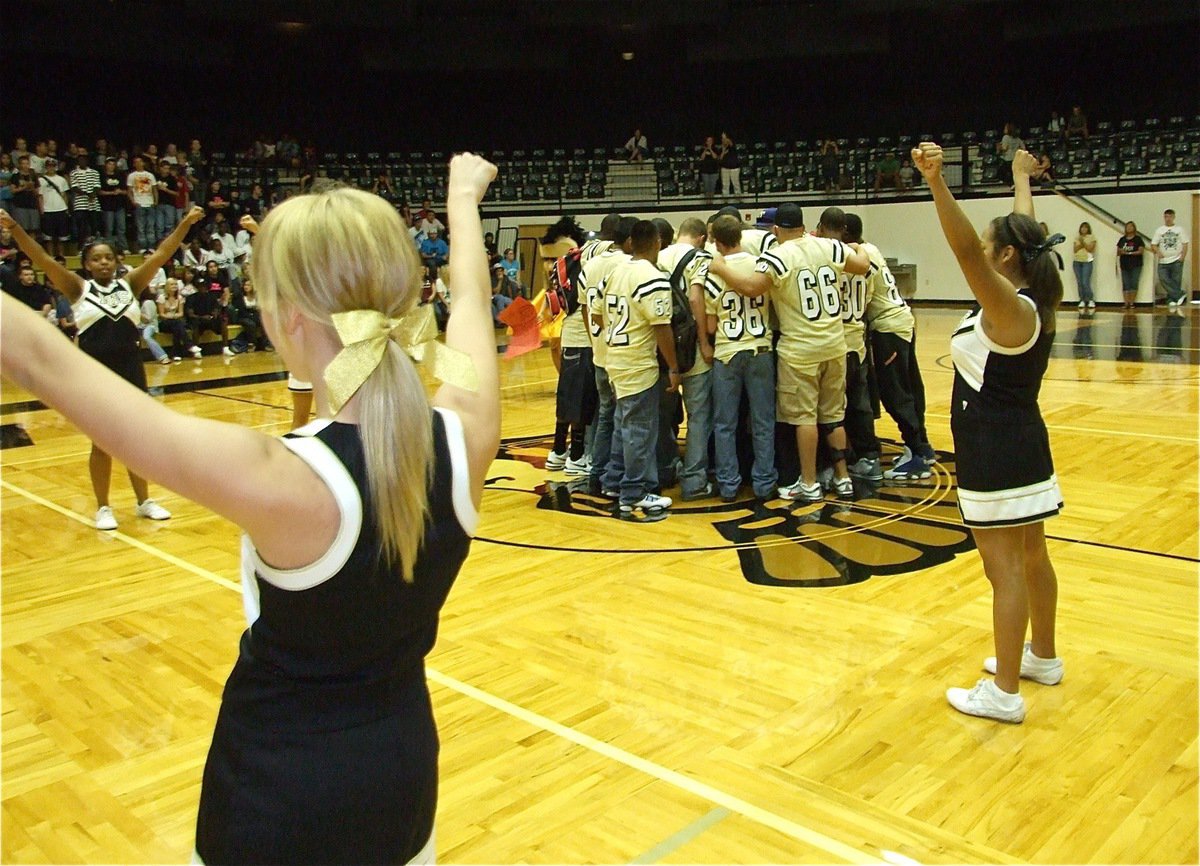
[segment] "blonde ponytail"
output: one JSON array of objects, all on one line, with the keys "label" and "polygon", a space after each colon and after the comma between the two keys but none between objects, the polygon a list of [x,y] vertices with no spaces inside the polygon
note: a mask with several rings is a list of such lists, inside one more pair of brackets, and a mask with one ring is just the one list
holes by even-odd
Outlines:
[{"label": "blonde ponytail", "polygon": [[[394,208],[379,196],[342,186],[288,199],[272,211],[262,223],[251,268],[264,313],[276,322],[285,307],[332,328],[332,314],[355,310],[375,310],[396,320],[419,304],[422,266],[414,245]],[[370,500],[385,559],[398,566],[404,579],[411,582],[425,529],[433,461],[432,410],[414,363],[399,345],[389,340],[382,361],[359,389],[359,424]]]}]

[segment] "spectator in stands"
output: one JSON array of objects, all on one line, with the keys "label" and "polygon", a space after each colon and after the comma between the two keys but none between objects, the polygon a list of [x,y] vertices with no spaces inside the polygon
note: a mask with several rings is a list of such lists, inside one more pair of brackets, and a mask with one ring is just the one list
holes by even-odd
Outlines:
[{"label": "spectator in stands", "polygon": [[203,273],[198,273],[197,286],[198,291],[221,295],[231,287],[228,275],[217,260],[213,259],[207,262]]},{"label": "spectator in stands", "polygon": [[126,183],[134,213],[138,247],[144,256],[150,254],[156,232],[155,208],[157,203],[157,189],[154,175],[145,170],[145,159],[136,155],[133,159],[133,171],[127,176]]},{"label": "spectator in stands", "polygon": [[32,266],[31,259],[24,252],[19,252],[11,265],[0,265],[0,289],[9,294],[18,298],[22,297],[20,286],[19,273],[24,266]]},{"label": "spectator in stands", "polygon": [[431,200],[427,198],[423,201],[423,206],[418,215],[419,217],[417,224],[418,232],[427,236],[435,229],[439,234],[445,234],[445,227],[433,209]]},{"label": "spectator in stands", "polygon": [[0,153],[0,209],[12,210],[12,189],[10,181],[16,170],[11,155],[7,153]]},{"label": "spectator in stands", "polygon": [[149,350],[154,361],[164,365],[169,365],[171,361],[166,352],[155,338],[159,331],[159,311],[156,293],[148,285],[139,296],[141,315],[140,329],[144,343]]},{"label": "spectator in stands", "polygon": [[705,140],[697,164],[701,176],[702,188],[706,204],[712,202],[720,179],[720,158],[712,136],[707,136]]},{"label": "spectator in stands", "polygon": [[1044,184],[1048,185],[1052,185],[1055,179],[1053,173],[1053,164],[1050,156],[1048,152],[1043,151],[1038,158],[1037,166],[1032,177]]},{"label": "spectator in stands", "polygon": [[900,176],[900,164],[894,153],[887,152],[876,163],[876,175],[874,183],[874,191],[879,192],[885,182],[900,191],[903,187]]},{"label": "spectator in stands", "polygon": [[194,270],[199,269],[204,270],[209,260],[213,260],[212,253],[203,247],[201,240],[197,237],[193,237],[189,242],[188,246],[183,253],[183,265]]},{"label": "spectator in stands", "polygon": [[239,272],[236,261],[237,255],[232,237],[227,234],[214,234],[210,240],[211,259],[205,263],[205,268],[210,271],[212,266],[216,266],[225,282],[226,286],[233,287],[234,283],[239,281]]},{"label": "spectator in stands", "polygon": [[[205,331],[212,333],[220,338],[223,354],[231,357],[234,353],[227,344],[228,338],[228,327],[221,301],[223,292],[218,279],[214,278],[212,271],[215,267],[215,263],[210,263],[207,278],[209,285],[199,286],[197,291],[185,300],[185,317],[188,325],[197,341]],[[216,290],[211,290],[214,284],[218,285]]]},{"label": "spectator in stands", "polygon": [[126,204],[128,200],[128,192],[124,177],[118,173],[116,162],[113,158],[106,158],[100,178],[100,186],[98,192],[101,210],[102,231],[105,238],[115,245],[116,252],[128,252],[126,230]]},{"label": "spectator in stands", "polygon": [[170,165],[178,165],[178,152],[177,145],[173,143],[168,143],[165,148],[161,161],[168,163]]},{"label": "spectator in stands", "polygon": [[262,184],[257,182],[252,185],[250,193],[243,203],[244,213],[260,221],[265,215],[267,208],[267,204]]},{"label": "spectator in stands", "polygon": [[117,170],[124,175],[125,175],[129,172],[131,163],[129,154],[127,150],[121,149],[118,153],[116,160]]},{"label": "spectator in stands", "polygon": [[498,262],[500,258],[494,234],[491,231],[484,234],[484,242],[485,250],[487,254],[489,262],[489,266]]},{"label": "spectator in stands", "polygon": [[180,281],[180,294],[185,300],[192,295],[199,291],[198,283],[207,269],[182,268],[183,272],[182,277],[177,277]]},{"label": "spectator in stands", "polygon": [[89,239],[100,233],[101,209],[99,194],[100,184],[100,173],[91,166],[89,155],[85,152],[80,152],[77,156],[77,167],[70,172],[69,181],[71,190],[76,239],[81,249]]},{"label": "spectator in stands", "polygon": [[69,193],[69,180],[58,174],[57,160],[48,157],[45,162],[46,173],[39,178],[39,187],[41,215],[41,230],[47,241],[46,251],[57,257],[64,255],[65,244],[70,240],[69,211],[68,205]]},{"label": "spectator in stands", "polygon": [[[158,301],[158,321],[160,331],[172,337],[171,354],[176,362],[181,361],[183,352],[187,351],[199,359],[202,350],[191,340],[185,322],[185,297],[181,292],[181,285],[178,279],[172,278],[167,281],[163,295]],[[194,288],[190,294],[195,294]]]},{"label": "spectator in stands", "polygon": [[386,170],[382,169],[378,171],[375,181],[372,183],[372,191],[386,200],[390,202],[395,202],[398,197],[394,186],[389,174]]},{"label": "spectator in stands", "polygon": [[176,225],[181,221],[183,216],[192,204],[193,180],[186,172],[186,167],[177,162],[170,165],[171,176],[175,183],[175,194],[174,198],[175,220]]},{"label": "spectator in stands", "polygon": [[1082,137],[1085,142],[1089,139],[1089,133],[1087,119],[1080,105],[1074,105],[1067,120],[1066,125],[1065,137],[1068,141],[1073,137],[1077,136]]},{"label": "spectator in stands", "polygon": [[53,311],[53,301],[45,286],[37,282],[36,275],[31,263],[27,261],[20,265],[17,271],[17,281],[15,287],[10,286],[9,290],[12,295],[34,310],[45,315]]},{"label": "spectator in stands", "polygon": [[172,232],[176,224],[176,209],[175,205],[178,188],[177,179],[172,175],[171,165],[164,160],[160,160],[156,165],[157,175],[155,181],[157,191],[155,212],[156,216],[155,220],[157,236],[159,242]]},{"label": "spectator in stands", "polygon": [[1155,230],[1150,247],[1155,254],[1158,264],[1157,270],[1159,281],[1167,294],[1168,308],[1176,307],[1186,302],[1187,298],[1182,289],[1182,274],[1188,251],[1188,234],[1186,228],[1176,223],[1174,209],[1166,209],[1164,213],[1164,224]]},{"label": "spectator in stands", "polygon": [[491,303],[494,327],[501,330],[507,326],[500,319],[500,315],[512,302],[512,298],[507,292],[511,291],[508,287],[508,281],[502,266],[498,264],[492,268],[492,299]]},{"label": "spectator in stands", "polygon": [[720,193],[722,197],[729,195],[741,195],[742,190],[740,182],[740,163],[736,144],[726,132],[722,132],[719,152],[720,172]]},{"label": "spectator in stands", "polygon": [[521,264],[513,248],[506,248],[503,257],[499,262],[505,273],[506,278],[519,288],[521,285],[520,276]]},{"label": "spectator in stands", "polygon": [[840,149],[835,139],[827,139],[822,142],[820,150],[820,165],[826,193],[830,193],[839,183],[839,159]]},{"label": "spectator in stands", "polygon": [[205,206],[207,218],[207,223],[211,224],[215,222],[217,214],[225,212],[229,206],[228,198],[220,180],[215,179],[210,182],[206,198]]},{"label": "spectator in stands", "polygon": [[54,307],[54,314],[51,320],[68,339],[74,340],[79,332],[74,319],[74,311],[70,302],[65,295],[57,290],[53,285],[48,285],[47,289],[51,296]]},{"label": "spectator in stands", "polygon": [[1085,221],[1080,224],[1078,232],[1073,244],[1073,268],[1079,292],[1079,309],[1095,309],[1095,301],[1091,281],[1094,268],[1096,240],[1089,223]]},{"label": "spectator in stands", "polygon": [[1066,126],[1058,111],[1052,111],[1050,119],[1046,126],[1046,131],[1048,135],[1054,138],[1060,138],[1065,136],[1066,130]]},{"label": "spectator in stands", "polygon": [[26,157],[30,156],[27,146],[26,139],[21,137],[17,137],[14,142],[14,147],[10,153],[10,157],[14,166],[17,165],[21,157]]},{"label": "spectator in stands", "polygon": [[434,226],[428,229],[426,240],[421,243],[420,252],[423,261],[428,269],[432,279],[437,270],[448,261],[449,248],[446,242],[442,239],[438,228]]},{"label": "spectator in stands", "polygon": [[902,159],[899,171],[900,181],[900,185],[903,190],[911,190],[913,187],[915,173],[910,159]]},{"label": "spectator in stands", "polygon": [[233,322],[239,325],[241,330],[237,338],[232,341],[231,346],[235,352],[262,350],[268,345],[261,318],[256,291],[252,280],[247,279],[239,291],[233,292],[230,307]]},{"label": "spectator in stands", "polygon": [[199,171],[206,165],[206,160],[201,147],[201,143],[199,139],[193,139],[190,143],[187,156],[189,163]]},{"label": "spectator in stands", "polygon": [[15,269],[18,256],[20,255],[18,247],[11,231],[5,228],[0,228],[0,269]]},{"label": "spectator in stands", "polygon": [[45,174],[45,163],[48,151],[46,141],[40,141],[35,144],[35,151],[30,157],[30,166],[36,175],[40,176]]},{"label": "spectator in stands", "polygon": [[648,143],[646,137],[640,128],[636,128],[629,140],[625,143],[624,148],[627,153],[630,162],[639,162],[643,161],[648,150]]},{"label": "spectator in stands", "polygon": [[1003,137],[997,145],[997,151],[1000,157],[1000,180],[1005,184],[1011,187],[1013,183],[1012,163],[1018,151],[1024,149],[1025,145],[1019,134],[1019,130],[1015,123],[1009,122],[1005,124]]},{"label": "spectator in stands", "polygon": [[1144,261],[1145,244],[1137,230],[1136,224],[1131,221],[1125,223],[1124,233],[1117,243],[1118,260],[1125,309],[1130,310],[1134,308]]},{"label": "spectator in stands", "polygon": [[[9,180],[12,191],[13,215],[15,220],[28,234],[35,235],[40,228],[39,183],[38,176],[31,170],[29,153],[24,153],[16,158],[16,171]],[[18,144],[23,148],[24,139],[17,139]]]}]

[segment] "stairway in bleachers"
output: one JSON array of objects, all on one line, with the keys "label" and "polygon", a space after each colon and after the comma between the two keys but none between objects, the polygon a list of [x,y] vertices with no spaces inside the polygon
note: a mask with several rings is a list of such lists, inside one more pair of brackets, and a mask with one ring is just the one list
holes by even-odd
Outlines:
[{"label": "stairway in bleachers", "polygon": [[632,163],[621,160],[611,160],[608,164],[606,191],[606,198],[615,203],[628,203],[652,201],[657,200],[657,183],[654,163],[650,161]]}]

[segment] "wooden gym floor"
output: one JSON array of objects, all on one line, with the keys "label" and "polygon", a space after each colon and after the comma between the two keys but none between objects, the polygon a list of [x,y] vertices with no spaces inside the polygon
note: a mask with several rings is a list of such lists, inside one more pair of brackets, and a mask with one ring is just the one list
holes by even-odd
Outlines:
[{"label": "wooden gym floor", "polygon": [[[479,537],[447,605],[428,674],[443,740],[437,855],[444,863],[1197,862],[1197,844],[1197,314],[1099,312],[1090,320],[1064,309],[1042,400],[1067,509],[1046,527],[1060,580],[1059,648],[1068,672],[1061,686],[1023,685],[1030,715],[1021,727],[958,716],[943,700],[946,686],[974,684],[991,649],[990,591],[954,508],[948,335],[961,310],[919,309],[919,354],[928,392],[928,423],[941,463],[928,483],[858,490],[858,502],[788,510],[784,503],[689,503],[658,524],[615,521],[595,500],[540,468],[553,422],[555,375],[545,350],[503,364],[505,443],[485,500]],[[238,536],[233,527],[159,487],[151,490],[176,516],[164,524],[135,519],[129,484],[114,473],[115,534],[93,530],[86,440],[69,424],[8,384],[3,391],[3,774],[0,858],[11,863],[184,862],[190,856],[201,771],[222,689],[245,621],[237,594]],[[275,355],[255,354],[146,370],[169,406],[278,433],[286,430],[289,400]],[[894,443],[897,430],[885,414],[878,433]]]}]

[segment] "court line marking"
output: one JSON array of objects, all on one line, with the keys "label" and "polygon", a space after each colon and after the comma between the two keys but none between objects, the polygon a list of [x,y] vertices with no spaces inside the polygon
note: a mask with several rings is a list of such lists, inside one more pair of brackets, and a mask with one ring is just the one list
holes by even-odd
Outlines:
[{"label": "court line marking", "polygon": [[545,384],[557,381],[557,377],[555,378],[549,378],[532,382],[515,383],[502,386],[500,390],[506,390],[518,388],[531,387],[536,385]]},{"label": "court line marking", "polygon": [[652,864],[656,863],[701,835],[710,828],[714,826],[732,813],[723,807],[716,807],[698,819],[660,842],[642,854],[630,861],[630,864]]},{"label": "court line marking", "polygon": [[[240,592],[241,585],[218,575],[116,530],[96,530],[121,541],[128,545],[188,572],[225,588]],[[53,510],[57,513],[91,528],[95,528],[93,520],[78,514],[1,478],[0,486],[37,504]]]},{"label": "court line marking", "polygon": [[[1195,444],[1200,440],[1194,437],[1180,437],[1151,432],[1143,433],[1107,429],[1103,428],[1086,428],[1067,425],[1046,424],[1047,430],[1060,430],[1070,432],[1123,436],[1135,438],[1149,438],[1157,440],[1167,440]],[[939,413],[926,411],[926,417],[951,418],[949,414]]]},{"label": "court line marking", "polygon": [[[849,863],[873,864],[880,862],[879,858],[692,778],[602,741],[426,666],[426,678],[498,711],[650,776],[747,818]],[[139,550],[204,579],[240,593],[241,585],[119,532],[111,531],[109,535]],[[1,487],[85,525],[92,526],[91,520],[0,478]]]}]

